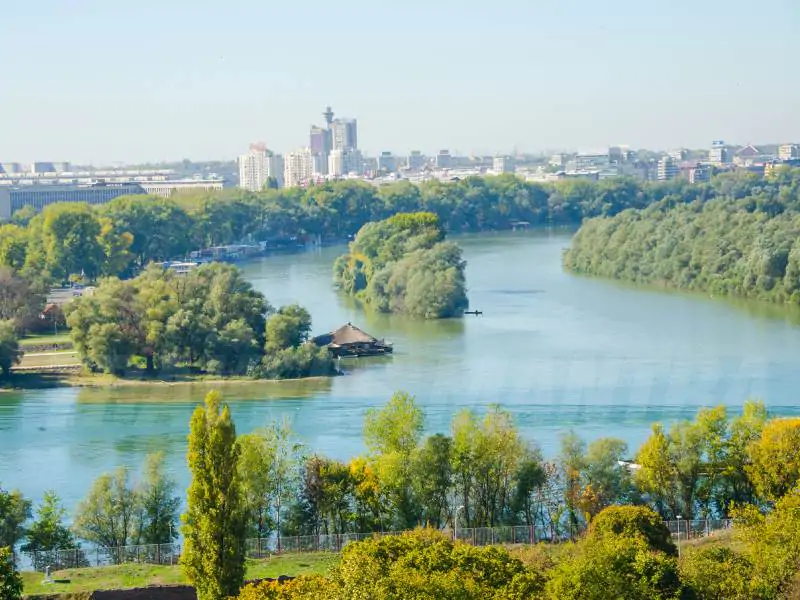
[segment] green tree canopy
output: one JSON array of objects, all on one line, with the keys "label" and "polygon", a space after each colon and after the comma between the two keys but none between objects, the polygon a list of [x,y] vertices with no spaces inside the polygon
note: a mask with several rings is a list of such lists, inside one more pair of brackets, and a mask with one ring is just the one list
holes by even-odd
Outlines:
[{"label": "green tree canopy", "polygon": [[188,492],[187,509],[183,516],[184,549],[180,561],[188,579],[196,589],[198,600],[223,600],[238,593],[244,581],[245,565],[245,545],[247,512],[242,492],[238,464],[240,449],[236,442],[236,431],[227,405],[222,405],[220,395],[212,391],[206,398],[204,407],[198,406],[191,419],[189,437],[188,464],[192,479]]}]

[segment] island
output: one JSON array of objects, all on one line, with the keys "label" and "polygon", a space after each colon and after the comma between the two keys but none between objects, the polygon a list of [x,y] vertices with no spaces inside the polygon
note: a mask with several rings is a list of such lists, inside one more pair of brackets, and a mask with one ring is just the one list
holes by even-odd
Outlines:
[{"label": "island", "polygon": [[349,246],[349,252],[339,257],[334,266],[334,279],[337,286],[345,293],[357,299],[363,304],[384,312],[400,313],[427,319],[435,319],[462,316],[468,307],[465,276],[465,263],[459,245],[445,239],[446,235],[436,215],[428,212],[400,213],[381,221],[366,224],[359,231]]}]

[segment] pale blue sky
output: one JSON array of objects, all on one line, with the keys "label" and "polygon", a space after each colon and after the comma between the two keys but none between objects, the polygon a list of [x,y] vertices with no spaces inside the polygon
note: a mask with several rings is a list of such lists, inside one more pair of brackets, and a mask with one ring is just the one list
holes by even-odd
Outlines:
[{"label": "pale blue sky", "polygon": [[136,0],[8,0],[0,10],[0,160],[69,160],[76,163],[176,159],[231,158],[259,139],[280,152],[306,145],[309,124],[320,122],[323,107],[330,103],[338,115],[359,118],[359,144],[371,154],[386,149],[402,155],[411,149],[488,153],[562,148],[591,149],[619,143],[639,147],[705,146],[714,139],[743,143],[800,141],[800,79],[797,75],[800,43],[800,0],[610,0],[338,0]]}]

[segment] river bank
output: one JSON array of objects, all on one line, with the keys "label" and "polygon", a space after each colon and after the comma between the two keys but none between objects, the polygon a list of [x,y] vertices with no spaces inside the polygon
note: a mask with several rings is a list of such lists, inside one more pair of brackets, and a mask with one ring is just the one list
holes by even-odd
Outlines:
[{"label": "river bank", "polygon": [[288,379],[256,379],[245,376],[220,377],[219,375],[187,374],[175,375],[168,377],[120,377],[108,374],[80,372],[76,369],[28,372],[12,372],[12,376],[5,380],[0,380],[0,392],[5,392],[62,388],[125,388],[148,387],[175,387],[203,385],[216,387],[267,384],[295,383],[301,381],[326,380],[336,376],[317,376]]},{"label": "river bank", "polygon": [[[773,415],[800,415],[796,393],[800,368],[800,328],[784,319],[748,311],[694,294],[667,293],[564,273],[560,258],[571,236],[544,231],[458,236],[465,254],[471,304],[485,313],[477,317],[427,321],[361,310],[332,288],[331,263],[346,249],[342,246],[242,263],[243,275],[276,306],[301,301],[314,316],[314,333],[329,332],[350,321],[374,336],[391,341],[396,349],[390,357],[341,361],[347,377],[269,383],[260,382],[224,384],[223,398],[230,406],[239,433],[247,433],[276,420],[288,419],[307,450],[345,461],[364,452],[362,431],[365,411],[383,405],[398,389],[413,394],[425,414],[427,433],[450,432],[453,414],[466,408],[481,415],[496,402],[513,415],[522,436],[549,457],[558,455],[561,436],[572,429],[586,440],[610,436],[624,440],[632,450],[639,447],[656,421],[668,427],[679,419],[693,419],[700,407],[724,404],[737,414],[746,398],[763,398]],[[0,393],[0,484],[38,500],[45,489],[56,488],[71,511],[98,475],[122,465],[139,470],[146,454],[160,450],[181,487],[189,486],[185,460],[187,428],[192,412],[213,384],[138,384],[29,390]]]}]

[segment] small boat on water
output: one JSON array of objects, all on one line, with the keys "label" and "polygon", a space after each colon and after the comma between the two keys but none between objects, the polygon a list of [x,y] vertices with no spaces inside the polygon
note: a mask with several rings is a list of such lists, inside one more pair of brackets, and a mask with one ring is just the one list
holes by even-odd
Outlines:
[{"label": "small boat on water", "polygon": [[464,311],[464,314],[467,315],[476,315],[476,316],[484,314],[483,313],[483,311],[475,310],[471,311]]}]

